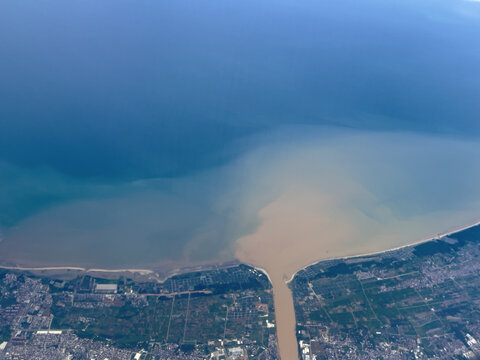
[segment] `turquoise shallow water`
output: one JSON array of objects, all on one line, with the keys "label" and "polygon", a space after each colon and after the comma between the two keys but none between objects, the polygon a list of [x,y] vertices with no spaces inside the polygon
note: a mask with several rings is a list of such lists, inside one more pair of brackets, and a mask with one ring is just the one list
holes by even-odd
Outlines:
[{"label": "turquoise shallow water", "polygon": [[[480,3],[472,1],[285,1],[120,1],[64,3],[56,0],[1,2],[0,8],[0,207],[1,251],[5,260],[46,263],[85,263],[114,265],[179,261],[196,261],[232,257],[232,241],[258,226],[257,211],[283,191],[288,160],[313,142],[332,152],[331,160],[308,158],[326,172],[355,174],[355,178],[399,216],[452,209],[464,210],[461,205],[476,201],[474,158],[480,130],[480,41]],[[339,132],[359,131],[367,140],[374,133],[403,134],[405,151],[375,149],[375,142],[356,143],[354,162],[340,149],[333,147]],[[377,187],[368,186],[376,181],[368,175],[381,168],[389,173]],[[424,156],[420,171],[408,159],[420,159]],[[428,150],[418,145],[418,136],[425,136]],[[411,185],[398,187],[394,180]],[[376,156],[384,151],[394,157]],[[392,142],[382,139],[383,149]],[[435,199],[442,199],[443,210]],[[454,161],[454,169],[445,168]]]}]

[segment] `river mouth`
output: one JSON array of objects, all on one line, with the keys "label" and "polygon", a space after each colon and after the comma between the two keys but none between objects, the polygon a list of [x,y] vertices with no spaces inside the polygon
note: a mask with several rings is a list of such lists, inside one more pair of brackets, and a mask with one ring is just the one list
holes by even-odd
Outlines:
[{"label": "river mouth", "polygon": [[284,360],[296,359],[295,326],[291,296],[285,282],[300,269],[319,260],[385,250],[413,242],[472,220],[480,214],[480,122],[480,49],[474,39],[480,38],[480,4],[478,0],[364,0],[304,0],[212,0],[207,3],[184,0],[100,2],[92,0],[70,3],[54,0],[30,7],[26,1],[0,2],[0,80],[0,261],[11,265],[154,269],[164,274],[237,259],[265,269],[275,287],[279,335]]},{"label": "river mouth", "polygon": [[[327,197],[315,196],[315,192],[304,189],[285,194],[264,208],[259,214],[263,221],[256,232],[238,240],[236,256],[241,261],[263,268],[270,278],[273,286],[275,311],[280,354],[283,360],[291,360],[298,359],[298,348],[295,331],[296,325],[292,294],[288,286],[288,282],[298,270],[319,261],[339,257],[346,257],[375,252],[379,252],[402,246],[406,246],[437,233],[437,229],[450,230],[455,229],[454,225],[448,229],[437,223],[438,228],[421,226],[421,220],[393,225],[389,228],[377,229],[377,233],[371,239],[372,233],[370,227],[365,224],[365,219],[359,223],[349,222],[344,218],[338,217],[332,218],[329,214],[332,204]],[[409,227],[412,231],[404,231],[405,227]],[[472,217],[468,225],[474,222]],[[325,205],[318,207],[319,202]]]},{"label": "river mouth", "polygon": [[302,128],[293,135],[290,130],[275,136],[247,154],[229,167],[177,182],[173,190],[158,180],[136,182],[117,187],[105,195],[86,200],[75,200],[40,211],[9,229],[0,245],[0,257],[11,263],[47,265],[75,265],[99,268],[146,268],[167,265],[173,268],[234,259],[265,269],[274,286],[279,341],[284,360],[295,359],[297,355],[294,309],[286,282],[300,269],[320,260],[381,251],[412,243],[458,226],[475,222],[480,212],[480,166],[480,144],[472,140],[409,133],[333,130]]}]

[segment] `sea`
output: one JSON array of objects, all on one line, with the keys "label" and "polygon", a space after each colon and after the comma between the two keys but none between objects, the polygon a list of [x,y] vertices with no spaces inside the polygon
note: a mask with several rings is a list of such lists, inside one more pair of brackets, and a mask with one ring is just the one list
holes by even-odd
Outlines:
[{"label": "sea", "polygon": [[[169,267],[227,261],[240,257],[261,266],[272,258],[272,248],[287,249],[293,241],[302,253],[289,252],[288,274],[318,258],[384,249],[412,242],[480,219],[480,2],[461,0],[128,0],[102,1],[18,0],[0,2],[0,262],[7,265],[125,267]],[[275,243],[276,231],[284,225],[290,237]],[[256,240],[246,248],[241,245],[246,238]],[[269,237],[265,244],[254,235]]]}]

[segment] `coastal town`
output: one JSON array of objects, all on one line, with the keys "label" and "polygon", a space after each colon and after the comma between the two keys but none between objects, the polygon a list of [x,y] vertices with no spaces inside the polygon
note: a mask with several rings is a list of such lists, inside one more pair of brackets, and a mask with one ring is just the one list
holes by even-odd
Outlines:
[{"label": "coastal town", "polygon": [[251,267],[240,265],[222,269],[184,274],[171,277],[163,282],[138,282],[122,277],[115,280],[98,278],[86,275],[69,279],[56,279],[34,276],[21,271],[0,270],[0,360],[29,359],[47,360],[74,359],[146,360],[177,359],[193,360],[202,359],[255,359],[270,360],[278,358],[271,287],[265,275]]}]

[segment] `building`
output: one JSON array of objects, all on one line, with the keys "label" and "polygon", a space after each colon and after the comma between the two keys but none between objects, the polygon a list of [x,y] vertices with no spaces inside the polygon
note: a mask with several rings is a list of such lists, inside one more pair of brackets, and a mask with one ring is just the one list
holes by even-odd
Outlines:
[{"label": "building", "polygon": [[117,293],[118,286],[116,285],[118,284],[96,284],[95,291],[95,292],[100,293]]}]

